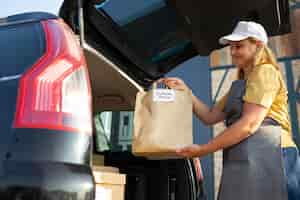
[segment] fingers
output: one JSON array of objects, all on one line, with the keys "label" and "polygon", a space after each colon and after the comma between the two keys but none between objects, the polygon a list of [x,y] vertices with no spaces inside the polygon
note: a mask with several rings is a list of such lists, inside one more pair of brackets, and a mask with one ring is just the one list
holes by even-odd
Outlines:
[{"label": "fingers", "polygon": [[169,77],[167,78],[162,78],[156,81],[156,83],[163,83],[168,87],[172,89],[181,90],[185,90],[187,87],[184,82],[180,79],[175,77]]},{"label": "fingers", "polygon": [[184,148],[177,149],[176,151],[177,155],[184,157],[193,157],[194,152],[188,147],[184,147]]},{"label": "fingers", "polygon": [[182,148],[178,148],[176,151],[176,154],[183,157],[189,157],[187,158],[197,157],[201,156],[201,149],[199,145],[190,145],[192,146],[187,146]]},{"label": "fingers", "polygon": [[165,83],[169,88],[179,90],[184,90],[184,86],[183,85],[178,83],[179,82],[172,81],[167,82]]},{"label": "fingers", "polygon": [[175,82],[182,83],[184,82],[180,79],[175,77],[168,77],[166,78],[161,78],[156,81],[158,83],[163,83],[161,82],[165,83],[170,82]]},{"label": "fingers", "polygon": [[181,79],[173,77],[168,78],[164,79],[164,83],[167,84],[171,83],[169,84],[175,84],[179,85],[180,84],[184,84],[184,83]]},{"label": "fingers", "polygon": [[156,83],[160,83],[164,82],[165,78],[161,78],[155,81]]}]

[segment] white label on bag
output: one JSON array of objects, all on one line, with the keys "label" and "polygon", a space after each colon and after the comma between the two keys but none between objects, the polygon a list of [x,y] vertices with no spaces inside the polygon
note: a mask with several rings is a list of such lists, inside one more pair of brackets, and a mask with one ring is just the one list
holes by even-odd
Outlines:
[{"label": "white label on bag", "polygon": [[153,101],[158,102],[171,102],[175,101],[175,91],[172,89],[154,89],[153,92]]}]

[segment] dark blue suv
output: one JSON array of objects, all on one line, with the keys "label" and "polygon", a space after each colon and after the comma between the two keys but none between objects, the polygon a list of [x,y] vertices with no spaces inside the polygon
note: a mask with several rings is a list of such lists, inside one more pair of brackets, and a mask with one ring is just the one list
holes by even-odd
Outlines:
[{"label": "dark blue suv", "polygon": [[255,20],[265,25],[270,36],[290,32],[288,0],[239,0],[217,1],[182,0],[129,0],[125,1],[111,0],[65,0],[60,10],[59,17],[46,13],[25,13],[0,19],[0,46],[1,50],[0,89],[1,93],[0,116],[1,135],[0,144],[0,200],[92,200],[97,199],[91,167],[97,164],[118,167],[121,173],[127,174],[125,196],[125,200],[169,200],[184,199],[193,200],[206,198],[199,172],[199,163],[192,160],[170,160],[156,161],[136,157],[131,154],[131,133],[135,96],[138,90],[148,87],[154,81],[163,76],[181,63],[197,55],[208,55],[213,49],[220,48],[217,40],[220,36],[230,32],[238,20]]}]

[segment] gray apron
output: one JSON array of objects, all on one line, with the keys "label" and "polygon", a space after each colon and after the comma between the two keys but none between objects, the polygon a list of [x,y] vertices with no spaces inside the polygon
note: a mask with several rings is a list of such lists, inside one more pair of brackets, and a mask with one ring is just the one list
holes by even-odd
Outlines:
[{"label": "gray apron", "polygon": [[[220,188],[219,191],[218,200],[287,200],[287,192],[281,148],[281,128],[275,121],[270,118],[266,118],[258,130],[249,137],[238,144],[223,150],[223,170]],[[225,125],[229,126],[241,117],[243,102],[242,98],[245,92],[245,80],[237,80],[232,84],[224,110],[226,116]]]}]

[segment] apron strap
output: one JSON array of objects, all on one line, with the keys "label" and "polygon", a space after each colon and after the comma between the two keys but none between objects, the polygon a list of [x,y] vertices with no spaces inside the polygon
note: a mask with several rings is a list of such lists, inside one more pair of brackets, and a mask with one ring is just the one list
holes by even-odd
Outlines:
[{"label": "apron strap", "polygon": [[263,121],[261,125],[269,125],[280,126],[280,125],[277,121],[270,117],[266,117]]}]

